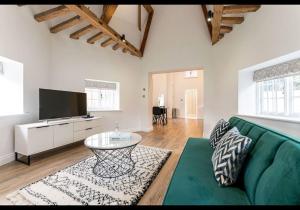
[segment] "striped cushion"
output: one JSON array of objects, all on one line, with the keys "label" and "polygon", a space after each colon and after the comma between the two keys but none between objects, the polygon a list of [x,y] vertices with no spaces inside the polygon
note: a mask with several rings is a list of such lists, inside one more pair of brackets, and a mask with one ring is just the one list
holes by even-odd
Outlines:
[{"label": "striped cushion", "polygon": [[252,140],[249,138],[240,134],[236,127],[234,127],[225,134],[221,139],[214,151],[212,157],[212,161],[215,177],[220,186],[226,186],[231,185],[235,183],[238,177],[240,170],[248,152],[250,145]]},{"label": "striped cushion", "polygon": [[223,119],[222,119],[218,121],[212,132],[210,136],[210,144],[213,149],[215,149],[215,148],[222,137],[229,129],[229,122],[228,122]]}]

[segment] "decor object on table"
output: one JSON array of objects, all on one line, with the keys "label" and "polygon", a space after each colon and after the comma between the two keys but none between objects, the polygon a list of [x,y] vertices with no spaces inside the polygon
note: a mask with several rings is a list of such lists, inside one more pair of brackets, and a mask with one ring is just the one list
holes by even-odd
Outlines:
[{"label": "decor object on table", "polygon": [[7,199],[14,204],[21,205],[27,204],[34,205],[132,205],[137,204],[140,199],[146,191],[168,158],[172,151],[159,148],[137,145],[132,152],[132,158],[135,163],[135,167],[130,173],[114,178],[103,178],[98,176],[93,173],[93,168],[97,160],[95,156],[90,157],[71,166],[65,168],[42,179],[26,186],[17,191],[12,193],[7,196]]},{"label": "decor object on table", "polygon": [[219,120],[213,129],[211,134],[210,137],[210,144],[213,149],[215,149],[215,148],[222,137],[229,129],[229,122],[228,122],[223,119]]}]

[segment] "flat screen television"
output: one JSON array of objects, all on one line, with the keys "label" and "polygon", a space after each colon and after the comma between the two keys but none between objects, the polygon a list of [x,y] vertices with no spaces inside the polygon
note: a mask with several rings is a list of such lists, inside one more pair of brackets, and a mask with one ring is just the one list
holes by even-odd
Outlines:
[{"label": "flat screen television", "polygon": [[39,88],[39,119],[41,120],[59,118],[64,118],[78,116],[82,116],[87,115],[87,108],[86,93],[55,90],[47,89],[43,89]]}]

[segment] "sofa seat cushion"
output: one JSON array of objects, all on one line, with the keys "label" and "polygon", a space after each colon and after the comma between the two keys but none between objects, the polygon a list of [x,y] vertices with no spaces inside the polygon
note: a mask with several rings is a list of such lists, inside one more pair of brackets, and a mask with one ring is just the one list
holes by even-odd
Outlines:
[{"label": "sofa seat cushion", "polygon": [[240,205],[245,205],[250,204],[245,192],[238,187],[234,186],[223,187],[219,187],[215,179],[211,159],[213,153],[213,149],[210,146],[208,139],[190,138],[187,143],[182,153],[168,188],[168,190],[165,196],[163,204],[166,205]]}]

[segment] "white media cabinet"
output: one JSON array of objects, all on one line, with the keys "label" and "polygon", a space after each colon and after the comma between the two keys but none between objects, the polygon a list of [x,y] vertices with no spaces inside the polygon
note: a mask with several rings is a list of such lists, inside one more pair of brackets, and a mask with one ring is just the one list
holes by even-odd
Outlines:
[{"label": "white media cabinet", "polygon": [[[41,152],[76,142],[84,139],[90,136],[104,131],[102,129],[103,117],[84,118],[78,117],[79,118],[74,118],[51,121],[46,121],[28,124],[18,125],[15,126],[15,160],[25,163],[30,165],[30,156]],[[27,163],[19,160],[17,155],[20,154],[27,156]]]}]

